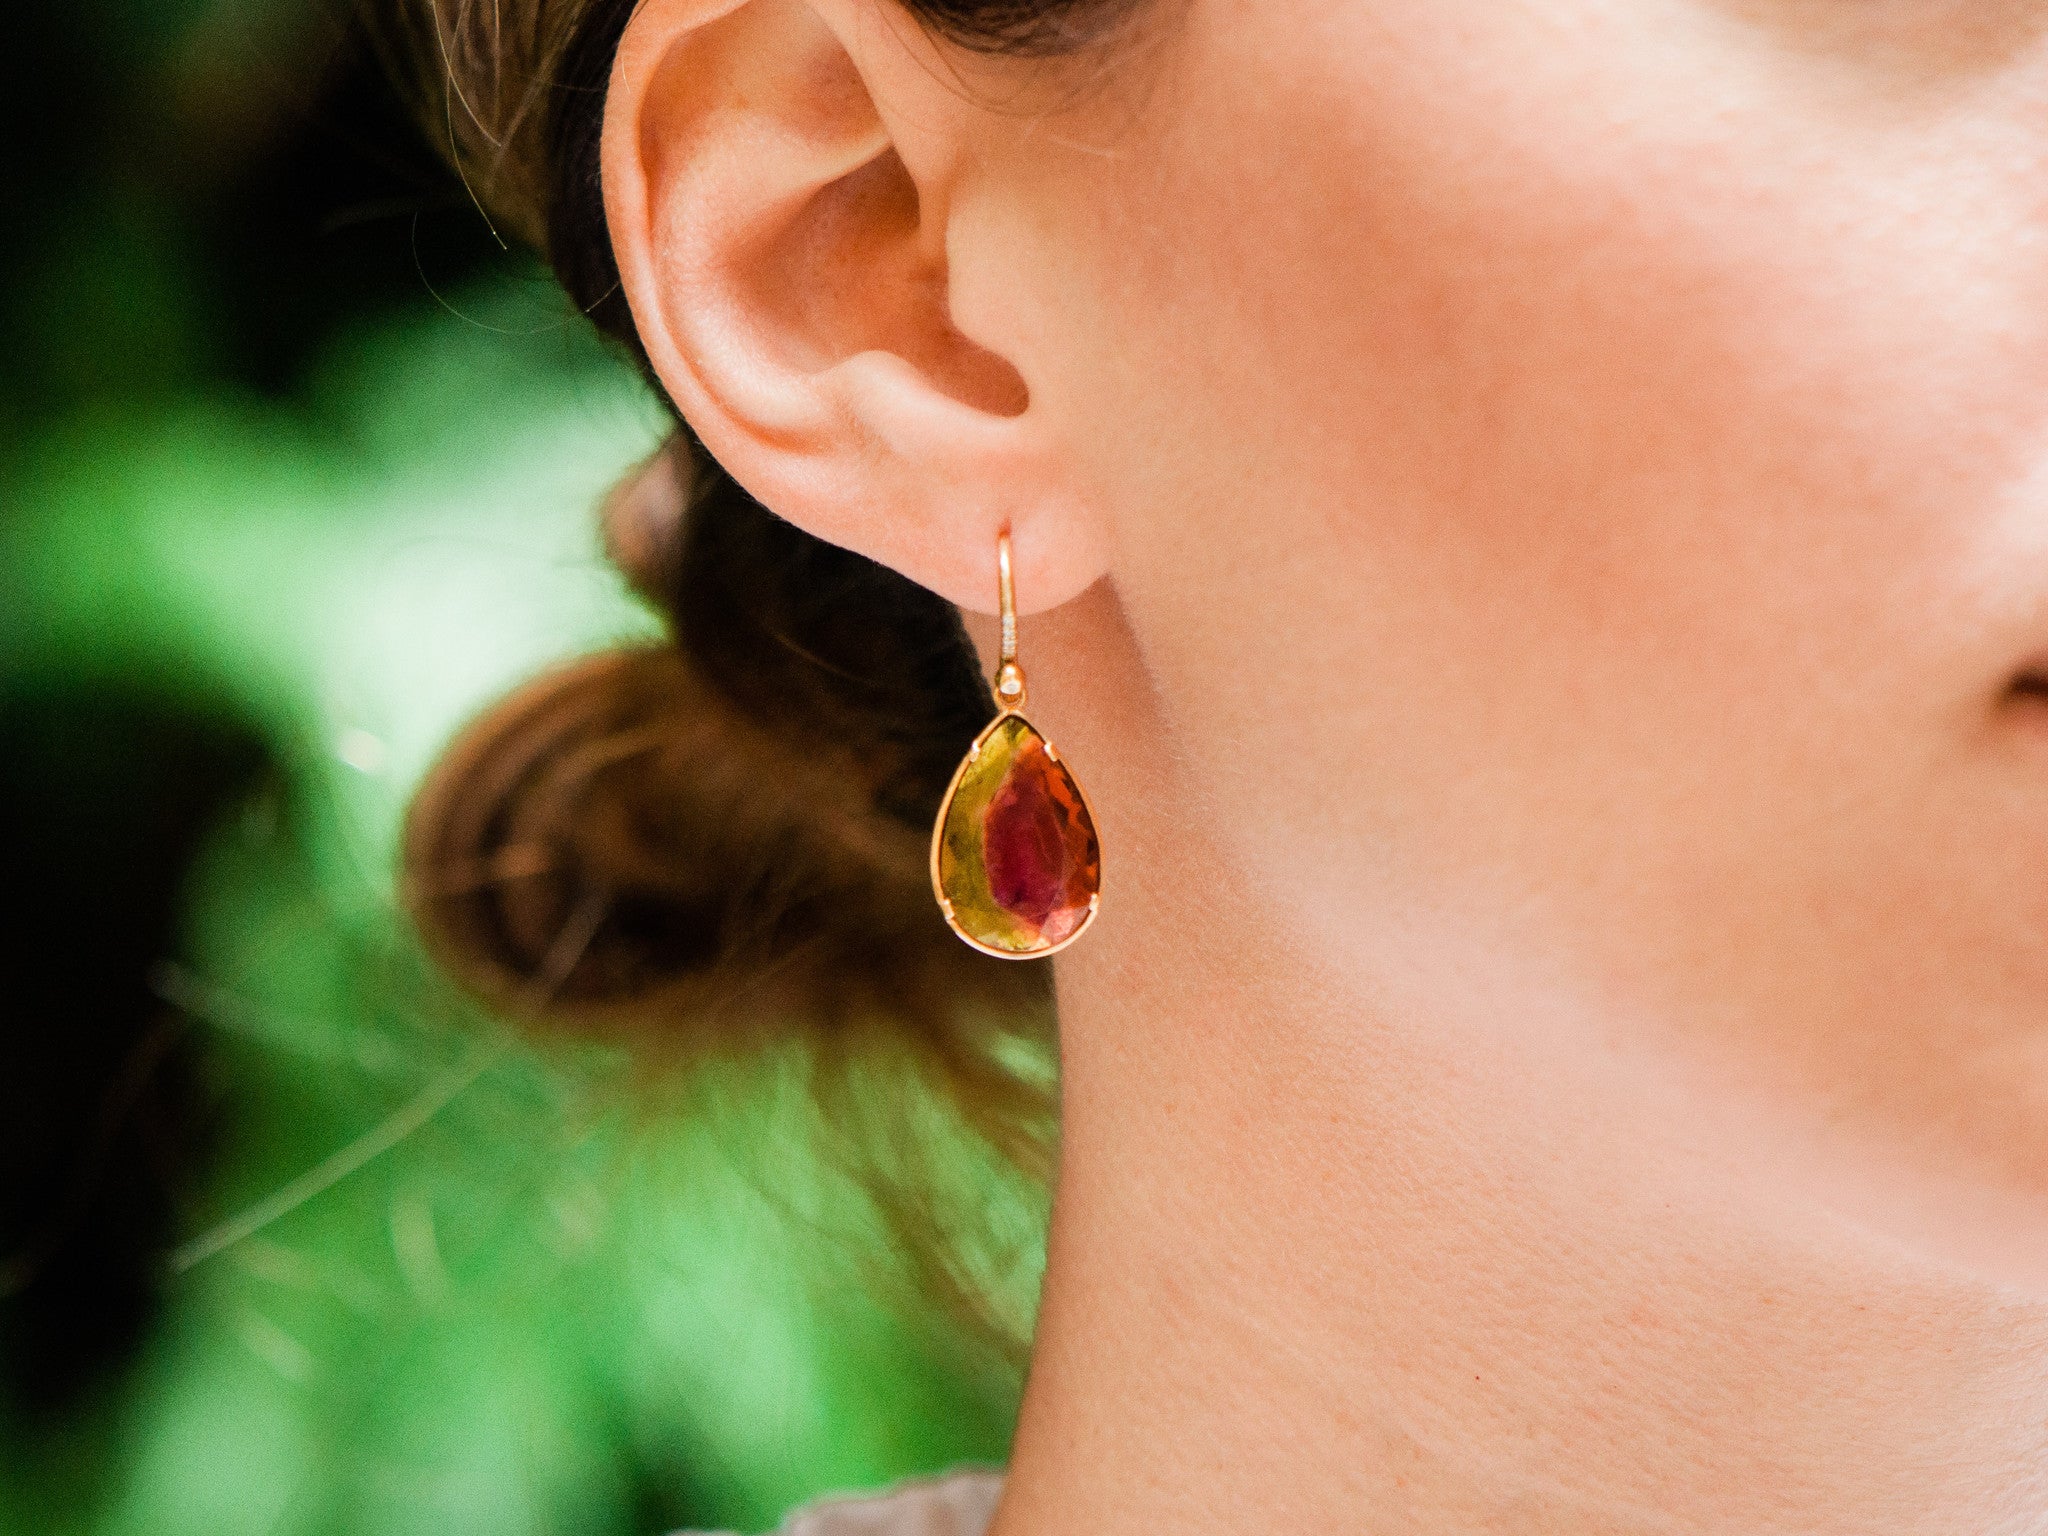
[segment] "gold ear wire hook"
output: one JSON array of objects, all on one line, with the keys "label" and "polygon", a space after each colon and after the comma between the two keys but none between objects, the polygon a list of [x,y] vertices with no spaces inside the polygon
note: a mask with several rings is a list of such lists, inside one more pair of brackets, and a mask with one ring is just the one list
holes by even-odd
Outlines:
[{"label": "gold ear wire hook", "polygon": [[1018,647],[1012,557],[1010,536],[1007,529],[998,534],[998,589],[1001,630],[999,665],[993,683],[993,690],[998,708],[1006,712],[1020,710],[1026,702],[1027,694],[1023,671],[1017,661]]}]

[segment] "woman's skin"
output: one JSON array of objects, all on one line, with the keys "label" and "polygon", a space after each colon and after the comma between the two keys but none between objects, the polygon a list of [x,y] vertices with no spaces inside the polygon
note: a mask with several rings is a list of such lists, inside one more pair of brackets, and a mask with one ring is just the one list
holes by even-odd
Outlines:
[{"label": "woman's skin", "polygon": [[2048,404],[2048,4],[2004,0],[1153,0],[1111,44],[1066,61],[976,59],[928,40],[885,0],[648,0],[630,27],[606,111],[606,196],[627,292],[661,377],[717,456],[776,511],[985,613],[999,529],[1013,528],[1034,714],[1090,788],[1106,849],[1102,918],[1059,964],[1066,1119],[1043,1318],[998,1536],[1210,1531],[2038,1533],[2048,1528],[2048,697]]}]

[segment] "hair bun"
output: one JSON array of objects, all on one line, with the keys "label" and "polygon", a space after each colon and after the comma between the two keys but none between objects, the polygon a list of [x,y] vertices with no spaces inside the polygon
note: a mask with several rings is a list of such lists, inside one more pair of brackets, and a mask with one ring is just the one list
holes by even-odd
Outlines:
[{"label": "hair bun", "polygon": [[738,716],[674,650],[650,648],[596,656],[538,680],[507,700],[459,738],[417,796],[407,829],[408,900],[437,959],[488,1002],[510,1013],[589,1026],[629,1025],[635,1035],[730,1033],[736,1024],[779,1020],[813,1030],[841,1018],[950,1010],[994,989],[1021,1001],[1005,967],[995,973],[947,934],[928,891],[926,838],[893,816],[876,814],[874,765],[857,750],[800,749]]},{"label": "hair bun", "polygon": [[933,1040],[983,1004],[1025,1010],[1045,999],[1043,977],[975,954],[948,933],[929,892],[929,830],[953,766],[991,710],[953,609],[890,571],[804,535],[757,504],[706,458],[690,467],[691,506],[680,508],[692,441],[685,435],[622,482],[605,504],[607,534],[636,584],[667,606],[678,643],[614,651],[577,662],[525,686],[464,732],[425,782],[410,813],[405,854],[408,900],[436,958],[491,1005],[512,1014],[689,1041],[764,1023],[826,1030],[852,1017],[901,1021]]}]

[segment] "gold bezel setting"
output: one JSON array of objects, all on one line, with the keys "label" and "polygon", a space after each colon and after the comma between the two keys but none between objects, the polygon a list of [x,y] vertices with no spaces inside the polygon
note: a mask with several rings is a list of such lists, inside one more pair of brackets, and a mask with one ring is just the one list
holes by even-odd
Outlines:
[{"label": "gold bezel setting", "polygon": [[[934,895],[950,929],[968,946],[987,956],[1008,960],[1032,960],[1052,957],[1077,942],[1093,923],[1101,905],[1100,870],[1087,910],[1072,933],[1057,941],[1023,951],[988,944],[963,927],[945,890],[941,873],[941,855],[948,816],[963,778],[979,757],[984,746],[1005,721],[1015,718],[1043,742],[1048,756],[1056,763],[1061,763],[1051,742],[1020,710],[1004,708],[983,728],[953,773],[941,802],[930,841],[929,869]],[[1068,767],[1067,773],[1092,829],[1096,826],[1093,809],[1083,786]]]}]

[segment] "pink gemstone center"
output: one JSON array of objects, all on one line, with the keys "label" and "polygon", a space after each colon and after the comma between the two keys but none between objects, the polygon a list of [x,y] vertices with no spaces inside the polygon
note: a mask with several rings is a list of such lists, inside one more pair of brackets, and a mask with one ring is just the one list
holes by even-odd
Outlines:
[{"label": "pink gemstone center", "polygon": [[1053,768],[1040,743],[1032,739],[1019,755],[984,814],[983,833],[991,895],[1007,913],[1042,930],[1071,903],[1067,819],[1053,790]]}]

